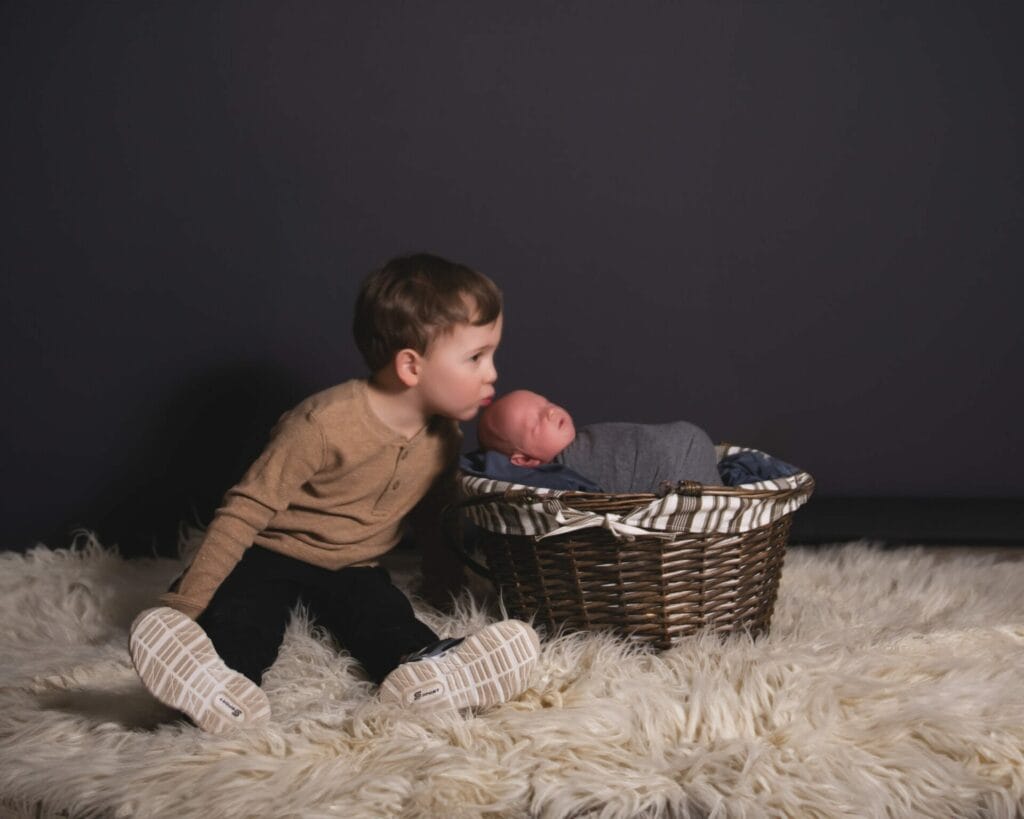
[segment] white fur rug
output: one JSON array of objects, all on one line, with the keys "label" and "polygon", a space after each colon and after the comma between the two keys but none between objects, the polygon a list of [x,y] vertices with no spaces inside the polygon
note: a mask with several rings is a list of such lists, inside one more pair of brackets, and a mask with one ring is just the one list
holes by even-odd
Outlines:
[{"label": "white fur rug", "polygon": [[[91,542],[78,551],[36,551],[1,556],[0,814],[20,816],[210,817],[747,816],[851,816],[1014,817],[1024,813],[1024,562],[998,562],[992,557],[937,558],[920,550],[882,551],[861,543],[820,551],[792,549],[787,557],[772,634],[763,640],[693,638],[660,656],[605,636],[564,636],[546,643],[535,685],[518,701],[476,716],[422,717],[379,705],[356,665],[297,617],[265,685],[275,716],[269,728],[223,737],[204,735],[155,703],[140,686],[128,661],[126,629],[136,611],[150,604],[178,569],[172,560],[125,561]],[[420,608],[422,617],[444,635],[480,627],[490,616],[467,599],[453,618]]]}]

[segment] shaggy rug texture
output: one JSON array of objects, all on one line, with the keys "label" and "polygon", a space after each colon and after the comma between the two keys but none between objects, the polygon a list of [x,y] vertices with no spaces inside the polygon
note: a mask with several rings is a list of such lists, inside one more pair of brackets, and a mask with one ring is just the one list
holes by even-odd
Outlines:
[{"label": "shaggy rug texture", "polygon": [[[126,560],[90,541],[76,549],[1,556],[0,815],[149,817],[576,816],[1012,817],[1024,815],[1024,564],[991,557],[939,558],[920,550],[883,551],[865,544],[788,552],[771,635],[762,639],[694,637],[659,655],[607,635],[548,635],[533,686],[516,702],[477,715],[419,716],[379,704],[359,667],[298,613],[264,685],[275,715],[267,728],[220,737],[203,734],[151,699],[133,673],[126,649],[128,625],[137,611],[151,604],[180,567],[170,560]],[[464,595],[454,616],[418,604],[422,618],[444,636],[479,628],[497,614],[480,592]]]}]

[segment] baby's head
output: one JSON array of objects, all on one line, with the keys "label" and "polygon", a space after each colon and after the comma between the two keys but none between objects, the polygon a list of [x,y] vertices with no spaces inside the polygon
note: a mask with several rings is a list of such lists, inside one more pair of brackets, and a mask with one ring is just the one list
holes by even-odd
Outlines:
[{"label": "baby's head", "polygon": [[517,466],[530,467],[549,462],[575,439],[575,429],[572,418],[566,410],[550,402],[542,396],[528,390],[518,390],[501,397],[483,411],[478,424],[478,439],[482,448],[503,453]]}]

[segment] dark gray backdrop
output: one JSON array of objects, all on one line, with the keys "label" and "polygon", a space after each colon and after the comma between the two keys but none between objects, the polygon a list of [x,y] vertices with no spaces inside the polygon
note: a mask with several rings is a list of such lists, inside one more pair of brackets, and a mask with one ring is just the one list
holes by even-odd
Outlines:
[{"label": "dark gray backdrop", "polygon": [[131,550],[171,541],[181,518],[203,519],[257,451],[276,415],[307,394],[363,372],[350,340],[350,312],[358,279],[390,255],[423,248],[464,261],[496,278],[507,296],[507,332],[499,355],[500,389],[531,387],[570,407],[579,421],[690,419],[717,439],[755,445],[808,468],[819,481],[819,498],[1021,498],[1021,458],[1022,82],[1019,2],[581,2],[9,3],[3,6],[5,379],[4,548],[59,541],[73,525],[87,525]]}]

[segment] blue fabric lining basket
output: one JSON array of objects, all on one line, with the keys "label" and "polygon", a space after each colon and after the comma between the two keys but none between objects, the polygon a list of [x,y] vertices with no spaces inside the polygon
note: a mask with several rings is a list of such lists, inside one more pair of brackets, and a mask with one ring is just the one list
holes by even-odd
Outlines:
[{"label": "blue fabric lining basket", "polygon": [[[707,629],[723,633],[745,630],[757,635],[769,630],[793,513],[808,500],[815,486],[811,475],[801,470],[792,476],[734,486],[710,486],[684,480],[666,495],[589,493],[529,487],[462,474],[458,477],[461,499],[456,505],[478,528],[488,570],[512,616],[534,621],[553,633],[560,629],[607,630],[641,639],[659,649],[669,648],[676,639]],[[724,445],[717,447],[719,459],[738,452],[758,450]]]}]

